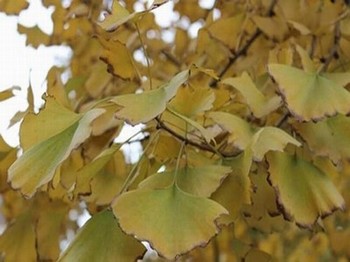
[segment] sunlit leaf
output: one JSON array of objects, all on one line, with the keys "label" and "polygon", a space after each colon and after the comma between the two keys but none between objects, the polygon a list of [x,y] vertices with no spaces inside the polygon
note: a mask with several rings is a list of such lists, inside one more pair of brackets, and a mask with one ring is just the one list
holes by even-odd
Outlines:
[{"label": "sunlit leaf", "polygon": [[186,193],[179,189],[175,184],[167,188],[156,190],[136,190],[125,193],[118,197],[113,205],[113,210],[118,219],[123,230],[128,234],[134,235],[141,240],[146,240],[163,256],[168,259],[173,259],[178,256],[189,251],[197,246],[206,244],[219,230],[214,221],[224,214],[228,213],[225,209],[215,202],[211,200],[191,195]]},{"label": "sunlit leaf", "polygon": [[29,3],[25,0],[19,0],[15,1],[11,0],[4,0],[0,1],[0,12],[4,12],[11,15],[18,15],[22,10],[26,9],[29,5]]},{"label": "sunlit leaf", "polygon": [[318,120],[322,119],[327,116],[331,116],[337,113],[346,114],[350,112],[350,93],[340,85],[323,75],[316,73],[309,73],[293,67],[279,64],[269,64],[269,71],[271,75],[277,83],[280,91],[284,97],[288,108],[293,115],[299,120],[303,121]]},{"label": "sunlit leaf", "polygon": [[112,8],[112,12],[109,16],[108,14],[103,21],[98,23],[104,30],[109,31],[113,31],[117,29],[117,28],[125,23],[126,23],[141,16],[144,12],[134,13],[129,13],[126,8],[125,8],[120,4],[118,0],[113,0]]},{"label": "sunlit leaf", "polygon": [[157,89],[137,94],[131,94],[114,97],[111,101],[123,107],[123,108],[116,113],[117,118],[125,119],[129,124],[135,125],[141,123],[147,122],[154,118],[165,110],[167,102],[176,94],[177,90],[187,79],[189,75],[189,71],[185,70],[175,76],[167,83],[163,85]]},{"label": "sunlit leaf", "polygon": [[294,219],[298,225],[305,227],[311,227],[319,217],[324,217],[330,214],[336,210],[344,208],[344,200],[332,182],[328,175],[311,163],[304,160],[297,156],[291,156],[285,153],[270,153],[267,157],[269,165],[269,178],[277,193],[278,198],[278,202],[283,208],[285,218],[289,220]]},{"label": "sunlit leaf", "polygon": [[[9,169],[8,180],[13,188],[20,189],[25,196],[30,197],[34,194],[37,188],[45,184],[51,180],[57,167],[68,157],[72,150],[78,146],[88,138],[91,132],[91,122],[97,117],[103,113],[103,110],[97,109],[88,112],[84,115],[79,116],[78,119],[69,126],[60,126],[64,130],[30,147],[23,154]],[[33,163],[37,163],[34,166]]]},{"label": "sunlit leaf", "polygon": [[160,173],[155,174],[151,176],[147,179],[142,182],[139,186],[140,188],[155,189],[160,189],[168,187],[172,184],[175,179],[177,185],[181,190],[185,192],[196,196],[205,197],[209,197],[221,184],[223,180],[231,170],[230,167],[214,165],[207,165],[209,166],[191,167],[185,167],[181,169]]},{"label": "sunlit leaf", "polygon": [[74,240],[61,256],[58,261],[62,262],[79,261],[104,261],[108,262],[117,261],[134,261],[137,257],[141,257],[145,251],[144,246],[132,237],[126,235],[120,230],[117,219],[116,219],[111,211],[105,210],[93,216],[80,230]]},{"label": "sunlit leaf", "polygon": [[222,81],[223,84],[227,84],[232,86],[238,90],[242,95],[246,101],[247,104],[252,111],[254,115],[259,118],[265,116],[278,108],[281,104],[281,99],[278,95],[271,98],[265,97],[262,92],[258,89],[253,81],[248,74],[249,73],[244,72],[240,77],[231,78],[227,78]]},{"label": "sunlit leaf", "polygon": [[30,27],[26,27],[19,24],[18,25],[18,32],[21,34],[25,34],[27,37],[26,41],[26,45],[31,45],[35,48],[39,47],[41,44],[44,45],[48,45],[50,40],[50,36],[41,31],[41,30],[38,26]]}]

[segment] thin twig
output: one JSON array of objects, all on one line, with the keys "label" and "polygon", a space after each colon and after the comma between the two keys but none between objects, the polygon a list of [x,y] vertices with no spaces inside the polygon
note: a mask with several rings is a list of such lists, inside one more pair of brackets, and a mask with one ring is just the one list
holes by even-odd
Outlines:
[{"label": "thin twig", "polygon": [[[218,76],[219,76],[219,79],[226,73],[229,69],[242,55],[246,54],[249,48],[262,33],[262,31],[258,28],[257,28],[253,35],[248,39],[244,46],[239,49],[235,54],[235,55],[231,57],[226,65],[223,69]],[[267,16],[272,16],[273,14],[273,9],[277,3],[277,0],[272,0],[270,5],[268,9]],[[214,88],[217,84],[219,80],[213,79],[210,83],[209,86]]]},{"label": "thin twig", "polygon": [[210,145],[205,143],[199,143],[192,140],[179,134],[172,129],[170,128],[166,125],[158,118],[156,118],[157,124],[157,128],[165,131],[172,135],[172,136],[185,143],[186,144],[193,146],[201,150],[213,153],[214,154],[218,155],[221,157],[233,157],[237,156],[237,151],[233,152],[222,152]]}]

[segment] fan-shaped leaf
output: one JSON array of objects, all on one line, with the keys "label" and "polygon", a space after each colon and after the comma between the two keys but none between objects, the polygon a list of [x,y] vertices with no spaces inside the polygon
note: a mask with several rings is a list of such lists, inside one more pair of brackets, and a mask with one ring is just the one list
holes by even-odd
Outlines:
[{"label": "fan-shaped leaf", "polygon": [[317,123],[296,123],[293,125],[298,133],[300,134],[307,143],[311,150],[318,155],[325,156],[329,156],[333,162],[337,162],[341,160],[341,158],[350,158],[350,119],[342,115],[337,115],[337,116],[326,119]]},{"label": "fan-shaped leaf", "polygon": [[290,66],[279,64],[269,64],[269,72],[278,84],[278,88],[283,95],[290,111],[297,119],[302,121],[319,120],[327,116],[330,116],[339,113],[346,114],[350,112],[350,93],[344,88],[336,82],[331,80],[330,78],[317,73],[309,73],[299,69]]},{"label": "fan-shaped leaf", "polygon": [[158,189],[165,188],[171,185],[173,182],[175,180],[178,187],[182,190],[190,194],[197,196],[205,197],[209,197],[219,187],[223,180],[232,169],[229,167],[214,165],[209,166],[192,167],[187,167],[177,170],[155,174],[150,177],[142,182],[139,186],[141,188],[154,189]]},{"label": "fan-shaped leaf", "polygon": [[309,162],[306,161],[297,156],[293,156],[283,153],[277,153],[273,152],[267,156],[269,167],[269,178],[272,184],[275,188],[278,196],[278,202],[284,209],[284,217],[289,220],[294,218],[297,224],[304,227],[311,227],[319,217],[323,217],[330,214],[335,210],[344,208],[344,200],[328,176],[321,170]]},{"label": "fan-shaped leaf", "polygon": [[78,146],[90,136],[91,130],[91,122],[105,111],[97,108],[93,110],[89,111],[84,115],[81,115],[75,123],[67,127],[61,132],[51,137],[32,146],[27,150],[23,154],[9,169],[8,174],[8,180],[14,189],[20,189],[25,196],[30,197],[34,194],[37,188],[45,184],[51,180],[57,167],[68,157],[72,150]]},{"label": "fan-shaped leaf", "polygon": [[127,192],[118,197],[113,205],[113,210],[118,219],[123,230],[128,234],[135,235],[138,239],[148,241],[160,254],[168,259],[173,259],[179,255],[189,251],[197,246],[206,244],[219,230],[214,221],[227,212],[222,206],[211,200],[191,195],[180,190],[175,184],[165,189],[155,190],[138,190]]},{"label": "fan-shaped leaf", "polygon": [[272,127],[263,127],[253,135],[251,148],[253,152],[253,157],[255,161],[261,161],[266,153],[269,151],[280,151],[282,152],[285,146],[289,143],[299,147],[302,144],[282,130],[278,128]]},{"label": "fan-shaped leaf", "polygon": [[119,227],[116,219],[111,211],[105,210],[93,216],[79,232],[71,244],[61,256],[58,261],[63,262],[104,261],[108,262],[121,261],[134,261],[137,257],[141,257],[145,251],[145,249],[143,245],[133,238],[124,234]]},{"label": "fan-shaped leaf", "polygon": [[166,104],[170,99],[174,97],[176,93],[178,88],[187,80],[189,75],[189,71],[185,70],[178,74],[174,77],[166,84],[157,89],[149,91],[144,92],[139,94],[130,94],[114,97],[111,101],[123,107],[123,108],[116,113],[117,118],[125,119],[129,123],[133,125],[143,122],[147,122],[154,118],[165,110]]},{"label": "fan-shaped leaf", "polygon": [[113,31],[123,24],[128,22],[129,21],[138,17],[144,13],[145,12],[138,12],[140,13],[135,12],[130,14],[128,10],[121,5],[118,0],[114,0],[112,6],[112,13],[111,15],[107,15],[103,21],[99,23],[98,23],[104,30],[109,31]]},{"label": "fan-shaped leaf", "polygon": [[221,83],[230,85],[237,89],[242,95],[246,101],[247,104],[257,118],[260,118],[267,115],[278,108],[281,104],[281,99],[278,95],[271,98],[265,97],[261,91],[257,89],[256,85],[250,77],[246,71],[240,77],[228,78],[224,79]]}]

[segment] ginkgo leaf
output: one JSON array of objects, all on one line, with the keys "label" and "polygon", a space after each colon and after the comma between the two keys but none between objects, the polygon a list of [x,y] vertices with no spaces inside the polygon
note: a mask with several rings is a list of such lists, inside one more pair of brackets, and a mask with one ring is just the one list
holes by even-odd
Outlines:
[{"label": "ginkgo leaf", "polygon": [[132,13],[130,14],[128,10],[121,5],[118,0],[114,0],[112,6],[112,14],[106,16],[104,20],[103,21],[98,23],[103,29],[110,32],[115,30],[120,26],[123,24],[128,22],[141,16],[144,12],[138,12]]},{"label": "ginkgo leaf", "polygon": [[108,262],[121,261],[136,261],[137,257],[142,257],[146,250],[142,244],[132,237],[125,235],[119,228],[117,220],[111,211],[106,210],[94,215],[80,230],[73,241],[60,257],[58,261],[61,262],[90,261],[104,261]]},{"label": "ginkgo leaf", "polygon": [[270,113],[278,108],[281,104],[281,99],[278,95],[271,98],[265,97],[262,92],[258,89],[253,81],[247,72],[243,72],[243,73],[240,77],[228,78],[224,79],[221,83],[230,85],[237,89],[242,95],[246,101],[247,104],[252,111],[253,114],[258,118],[264,117]]},{"label": "ginkgo leaf", "polygon": [[9,0],[3,0],[1,1],[0,2],[0,12],[5,12],[6,14],[13,15],[18,15],[22,10],[26,9],[29,5],[29,3],[25,0],[15,0],[17,1]]},{"label": "ginkgo leaf", "polygon": [[133,235],[140,240],[148,241],[151,245],[158,253],[166,258],[171,260],[182,254],[187,252],[196,247],[207,244],[212,237],[220,231],[214,221],[227,212],[224,208],[212,200],[191,195],[182,191],[175,184],[167,188],[156,190],[137,190],[128,192],[121,195],[117,198],[112,207],[115,215],[119,219],[119,223],[124,232],[128,234]]},{"label": "ginkgo leaf", "polygon": [[81,144],[90,136],[91,130],[91,122],[105,111],[97,108],[80,116],[75,123],[67,127],[61,132],[32,146],[21,155],[9,169],[8,172],[8,180],[14,189],[18,189],[27,197],[31,197],[35,192],[38,187],[47,183],[53,178],[56,168],[70,155],[71,151]]},{"label": "ginkgo leaf", "polygon": [[167,108],[167,110],[177,117],[181,119],[192,127],[193,127],[199,131],[206,141],[208,144],[214,138],[214,134],[207,129],[205,128],[197,122],[179,113],[172,109],[171,108],[169,105]]},{"label": "ginkgo leaf", "polygon": [[91,162],[87,164],[81,169],[77,172],[77,178],[76,191],[80,194],[84,194],[89,192],[90,190],[90,183],[91,179],[95,176],[101,171],[103,170],[103,169],[112,158],[115,153],[120,149],[121,145],[114,144],[116,145],[113,145],[109,148],[103,151]]},{"label": "ginkgo leaf", "polygon": [[269,151],[279,151],[283,152],[283,150],[288,143],[299,147],[302,144],[281,129],[274,127],[264,127],[257,131],[252,138],[252,143],[251,148],[253,152],[253,157],[255,161],[261,161],[266,153]]},{"label": "ginkgo leaf", "polygon": [[60,250],[60,238],[65,218],[69,207],[60,201],[53,201],[46,210],[42,210],[36,225],[36,231],[37,249],[40,260],[49,260],[56,261],[59,256]]},{"label": "ginkgo leaf", "polygon": [[0,92],[0,102],[2,101],[10,98],[13,97],[14,94],[13,93],[14,90],[20,90],[20,87],[14,86],[12,87]]},{"label": "ginkgo leaf", "polygon": [[133,61],[128,49],[124,44],[117,40],[117,41],[110,40],[108,41],[103,41],[104,50],[100,59],[105,62],[108,66],[108,72],[112,74],[120,77],[126,79],[130,79],[135,77],[136,73]]},{"label": "ginkgo leaf", "polygon": [[324,217],[339,209],[343,209],[345,204],[344,200],[332,182],[328,175],[311,163],[304,160],[297,156],[291,156],[285,153],[275,152],[268,154],[267,158],[269,165],[269,179],[276,190],[278,198],[278,202],[283,208],[284,217],[289,220],[294,219],[298,225],[305,227],[310,227],[316,222],[319,217]]},{"label": "ginkgo leaf", "polygon": [[17,217],[15,221],[11,224],[8,227],[5,231],[0,237],[0,253],[5,256],[5,261],[24,261],[33,262],[37,261],[36,248],[36,238],[33,224],[31,215],[27,212]]},{"label": "ginkgo leaf", "polygon": [[251,204],[251,183],[249,177],[249,173],[251,166],[252,162],[252,158],[249,152],[245,151],[238,156],[234,158],[230,159],[225,159],[224,165],[231,167],[232,171],[224,180],[222,184],[217,191],[213,192],[212,199],[216,201],[226,208],[229,212],[230,217],[233,221],[236,218],[244,204]]},{"label": "ginkgo leaf", "polygon": [[[29,112],[25,117],[21,125],[20,134],[20,139],[22,149],[25,151],[32,146],[50,138],[60,133],[70,126],[77,122],[81,116],[68,109],[64,107],[55,99],[47,96],[45,106],[40,110],[39,114],[34,114],[33,112]],[[51,124],[54,118],[55,124]]]},{"label": "ginkgo leaf", "polygon": [[110,101],[124,107],[116,113],[116,117],[123,119],[132,125],[134,125],[147,122],[154,118],[165,110],[166,104],[170,99],[174,97],[176,93],[178,88],[187,80],[190,72],[186,70],[181,72],[175,76],[167,83],[163,85],[157,89],[137,94],[130,94],[118,96],[111,99]]},{"label": "ginkgo leaf", "polygon": [[209,197],[221,184],[223,180],[231,170],[231,168],[223,166],[215,165],[208,165],[210,166],[189,167],[185,167],[181,169],[160,173],[155,174],[146,179],[139,184],[139,188],[156,189],[160,189],[168,187],[175,181],[178,187],[183,191],[192,195],[203,197]]},{"label": "ginkgo leaf", "polygon": [[49,44],[50,40],[50,36],[41,31],[41,30],[38,26],[30,27],[26,27],[19,24],[17,29],[20,34],[25,34],[27,37],[26,41],[26,45],[31,45],[35,48],[38,48],[41,44],[46,46],[47,45]]},{"label": "ginkgo leaf", "polygon": [[350,119],[347,117],[342,115],[338,115],[316,123],[308,122],[310,123],[294,123],[293,126],[300,135],[307,143],[311,150],[316,154],[322,156],[328,156],[333,162],[337,163],[343,158],[350,158],[350,138],[349,134],[350,126]]},{"label": "ginkgo leaf", "polygon": [[279,64],[268,64],[269,72],[276,82],[280,91],[284,97],[288,108],[293,115],[300,121],[320,120],[327,116],[331,116],[337,113],[346,114],[350,112],[350,93],[340,85],[323,75],[316,73],[309,73],[299,69],[290,66]]},{"label": "ginkgo leaf", "polygon": [[303,49],[300,45],[296,45],[296,49],[301,59],[302,65],[303,65],[303,69],[308,73],[314,73],[316,72],[316,68],[312,60],[309,55],[304,48]]},{"label": "ginkgo leaf", "polygon": [[233,143],[236,147],[242,150],[246,149],[249,145],[251,143],[251,139],[254,133],[254,129],[244,120],[239,117],[235,116],[235,115],[224,112],[211,112],[207,115],[221,126],[225,130],[231,133],[228,139],[228,143]]}]

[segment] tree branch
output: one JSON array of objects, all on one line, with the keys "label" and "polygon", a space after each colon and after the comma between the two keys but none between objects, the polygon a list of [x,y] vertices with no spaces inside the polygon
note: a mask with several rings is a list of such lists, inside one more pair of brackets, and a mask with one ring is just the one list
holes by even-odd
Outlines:
[{"label": "tree branch", "polygon": [[[262,33],[262,31],[258,28],[257,28],[253,35],[248,39],[244,46],[237,51],[234,56],[229,59],[229,61],[223,69],[219,74],[219,80],[229,69],[242,55],[246,54],[249,48]],[[267,12],[267,16],[271,17],[273,14],[273,9],[277,3],[277,0],[272,0]],[[209,86],[214,88],[217,84],[218,80],[215,79],[210,82]]]}]

